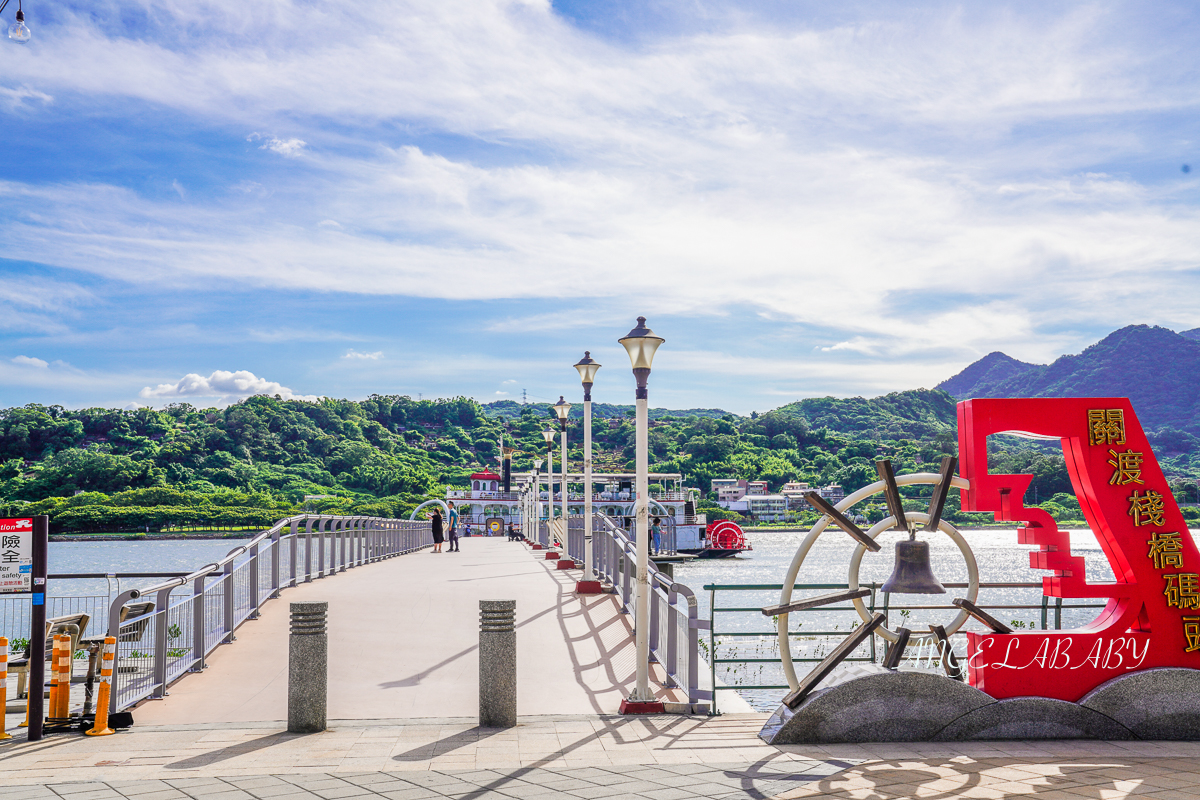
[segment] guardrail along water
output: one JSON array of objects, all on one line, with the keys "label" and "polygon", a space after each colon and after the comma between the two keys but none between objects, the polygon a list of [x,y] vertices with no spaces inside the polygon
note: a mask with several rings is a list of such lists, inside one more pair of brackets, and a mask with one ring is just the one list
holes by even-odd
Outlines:
[{"label": "guardrail along water", "polygon": [[[109,635],[117,640],[109,707],[112,712],[127,709],[144,699],[163,697],[168,687],[189,672],[200,671],[214,648],[234,640],[236,629],[246,621],[257,617],[261,606],[284,589],[398,555],[414,552],[432,545],[431,522],[352,516],[300,515],[284,519],[228,552],[224,557],[185,573],[80,573],[51,575],[51,589],[58,595],[48,599],[48,618],[86,614],[91,619],[76,655],[86,664],[86,646]],[[70,590],[71,581],[110,581],[123,579],[151,580],[151,586],[121,590],[113,597],[93,594],[77,595]],[[28,614],[15,604],[4,603],[0,626],[9,637],[30,637]]]}]

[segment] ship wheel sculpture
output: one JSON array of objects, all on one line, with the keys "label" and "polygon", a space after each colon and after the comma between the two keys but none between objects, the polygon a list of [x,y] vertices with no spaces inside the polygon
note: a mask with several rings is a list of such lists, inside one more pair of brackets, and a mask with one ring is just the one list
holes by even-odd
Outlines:
[{"label": "ship wheel sculpture", "polygon": [[[775,616],[783,671],[792,690],[784,702],[792,706],[814,687],[846,655],[874,633],[890,643],[896,664],[907,643],[922,643],[951,636],[978,610],[975,604],[979,588],[978,566],[971,548],[956,528],[941,517],[950,488],[969,489],[969,481],[954,474],[957,458],[945,457],[938,473],[917,473],[896,477],[889,460],[875,462],[880,480],[850,494],[834,506],[812,491],[804,496],[823,516],[814,524],[796,552],[784,578],[779,604],[762,609],[765,615]],[[911,633],[903,628],[895,632],[882,624],[883,614],[871,615],[862,598],[872,592],[859,586],[859,570],[866,551],[878,552],[882,547],[874,540],[886,530],[907,531],[909,538],[896,543],[896,560],[892,575],[881,589],[890,593],[941,594],[946,592],[931,571],[928,542],[917,539],[918,525],[923,533],[943,532],[957,546],[967,564],[968,582],[966,595],[953,601],[959,612],[945,627],[932,625],[929,633]],[[850,599],[863,623],[838,649],[842,653],[823,662],[802,683],[797,677],[792,659],[788,629],[788,612]],[[859,542],[848,563],[848,591],[792,602],[792,590],[800,569],[815,542],[832,524]],[[864,532],[843,513],[852,506],[882,492],[886,497],[889,515]],[[904,511],[899,486],[934,485],[928,512]]]}]

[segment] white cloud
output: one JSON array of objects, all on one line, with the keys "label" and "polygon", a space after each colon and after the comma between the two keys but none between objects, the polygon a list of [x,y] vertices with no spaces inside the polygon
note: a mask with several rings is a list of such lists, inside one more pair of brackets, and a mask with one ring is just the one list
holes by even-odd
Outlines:
[{"label": "white cloud", "polygon": [[295,138],[281,139],[273,136],[265,137],[258,133],[252,133],[246,141],[255,141],[262,140],[263,144],[258,148],[272,151],[287,158],[294,158],[299,156],[303,151],[307,143],[301,139]]},{"label": "white cloud", "polygon": [[247,331],[247,335],[255,340],[269,343],[311,341],[355,341],[361,337],[335,330],[330,330],[320,326],[314,326],[306,328],[273,328],[268,330],[258,329],[251,329]]},{"label": "white cloud", "polygon": [[11,111],[16,111],[28,105],[34,105],[28,101],[34,101],[45,106],[51,104],[54,98],[43,92],[37,91],[24,86],[15,89],[0,86],[0,107],[4,107]]},{"label": "white cloud", "polygon": [[345,354],[340,358],[351,360],[378,360],[383,358],[382,350],[370,353],[359,352],[352,349]]},{"label": "white cloud", "polygon": [[[0,202],[16,210],[0,226],[7,256],[97,272],[123,281],[202,285],[232,280],[256,286],[465,299],[568,298],[605,307],[637,295],[653,313],[717,314],[733,303],[759,308],[776,318],[838,328],[830,349],[848,357],[962,359],[1000,347],[1042,360],[1070,339],[1070,328],[1105,322],[1187,320],[1196,310],[1200,212],[1179,193],[1198,184],[1141,182],[1127,170],[1096,167],[1173,146],[1137,120],[1190,113],[1197,93],[1197,57],[1176,32],[1164,37],[1137,10],[1112,5],[945,7],[933,5],[838,15],[838,22],[758,21],[744,9],[705,6],[714,24],[637,47],[601,40],[567,25],[548,3],[417,1],[409,14],[370,0],[348,9],[285,3],[247,9],[226,0],[195,7],[169,2],[160,7],[146,37],[107,34],[105,10],[66,11],[38,62],[15,62],[5,78],[48,96],[117,97],[180,111],[207,124],[290,131],[288,137],[251,133],[257,147],[300,161],[185,207],[105,184],[0,184]],[[561,330],[597,322],[586,309],[496,321],[490,331]],[[442,153],[393,133],[410,129],[473,144]]]},{"label": "white cloud", "polygon": [[172,181],[172,189],[178,194],[181,199],[186,200],[187,198],[187,193],[185,187],[176,179]]},{"label": "white cloud", "polygon": [[18,355],[11,359],[12,363],[20,365],[33,367],[41,369],[45,369],[49,367],[49,363],[41,359],[34,357],[30,357],[22,355]]},{"label": "white cloud", "polygon": [[189,398],[217,398],[223,403],[231,403],[255,395],[279,395],[285,399],[294,399],[314,401],[319,397],[307,395],[299,395],[281,384],[263,379],[246,370],[233,372],[218,370],[206,377],[191,372],[176,382],[159,384],[154,387],[147,386],[140,391],[139,396],[145,399],[166,400]]}]

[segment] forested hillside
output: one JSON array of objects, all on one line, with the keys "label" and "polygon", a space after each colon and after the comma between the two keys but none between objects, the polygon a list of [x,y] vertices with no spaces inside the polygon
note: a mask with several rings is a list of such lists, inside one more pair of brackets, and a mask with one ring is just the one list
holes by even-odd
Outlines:
[{"label": "forested hillside", "polygon": [[[498,467],[500,442],[519,449],[513,465],[522,472],[546,451],[541,431],[552,424],[548,405],[481,405],[470,399],[415,401],[408,397],[374,396],[362,401],[328,400],[309,402],[258,396],[220,410],[173,404],[161,410],[69,409],[33,405],[0,411],[0,514],[50,514],[56,531],[121,531],[264,526],[285,515],[305,510],[404,517],[423,499],[442,496],[447,486],[466,486],[469,474],[483,466]],[[683,411],[655,410],[649,436],[652,470],[683,473],[686,484],[707,492],[712,478],[737,477],[767,481],[773,490],[794,479],[816,485],[839,483],[850,491],[875,480],[874,459],[890,457],[898,472],[924,471],[956,449],[954,398],[938,390],[917,390],[872,398],[813,398],[745,418],[715,410]],[[1031,493],[1077,516],[1061,453],[1056,447],[1012,441],[994,455],[998,467],[1037,475]],[[592,420],[597,470],[632,471],[634,434],[631,406],[608,406]],[[1178,478],[1191,474],[1191,437],[1170,431],[1152,437],[1169,473]],[[569,452],[576,469],[581,460],[580,406],[573,408]],[[950,514],[957,508],[957,495],[952,493]],[[305,495],[329,495],[305,502]]]},{"label": "forested hillside", "polygon": [[1109,396],[1130,397],[1144,427],[1149,430],[1172,428],[1190,435],[1200,435],[1200,345],[1192,330],[1181,334],[1159,327],[1135,325],[1115,331],[1077,355],[1064,355],[1048,365],[1032,365],[1017,361],[1001,353],[992,353],[937,387],[961,399],[976,397],[1085,397]]}]

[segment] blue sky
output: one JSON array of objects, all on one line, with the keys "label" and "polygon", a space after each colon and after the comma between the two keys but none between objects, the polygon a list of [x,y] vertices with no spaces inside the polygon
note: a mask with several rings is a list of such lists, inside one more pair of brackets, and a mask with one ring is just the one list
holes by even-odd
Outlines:
[{"label": "blue sky", "polygon": [[1079,350],[1119,326],[1143,322],[1182,330],[1200,326],[1200,170],[1197,136],[1200,60],[1193,40],[1200,13],[1193,3],[1088,3],[538,2],[148,2],[29,2],[30,44],[0,43],[0,302],[0,405],[59,402],[67,406],[229,402],[253,392],[360,398],[372,393],[548,399],[579,392],[573,364],[587,348],[603,363],[595,399],[621,403],[632,397],[632,378],[617,340],[642,313],[664,338],[651,384],[654,405],[763,410],[809,395],[869,395],[936,384],[993,349],[1036,363]]}]

